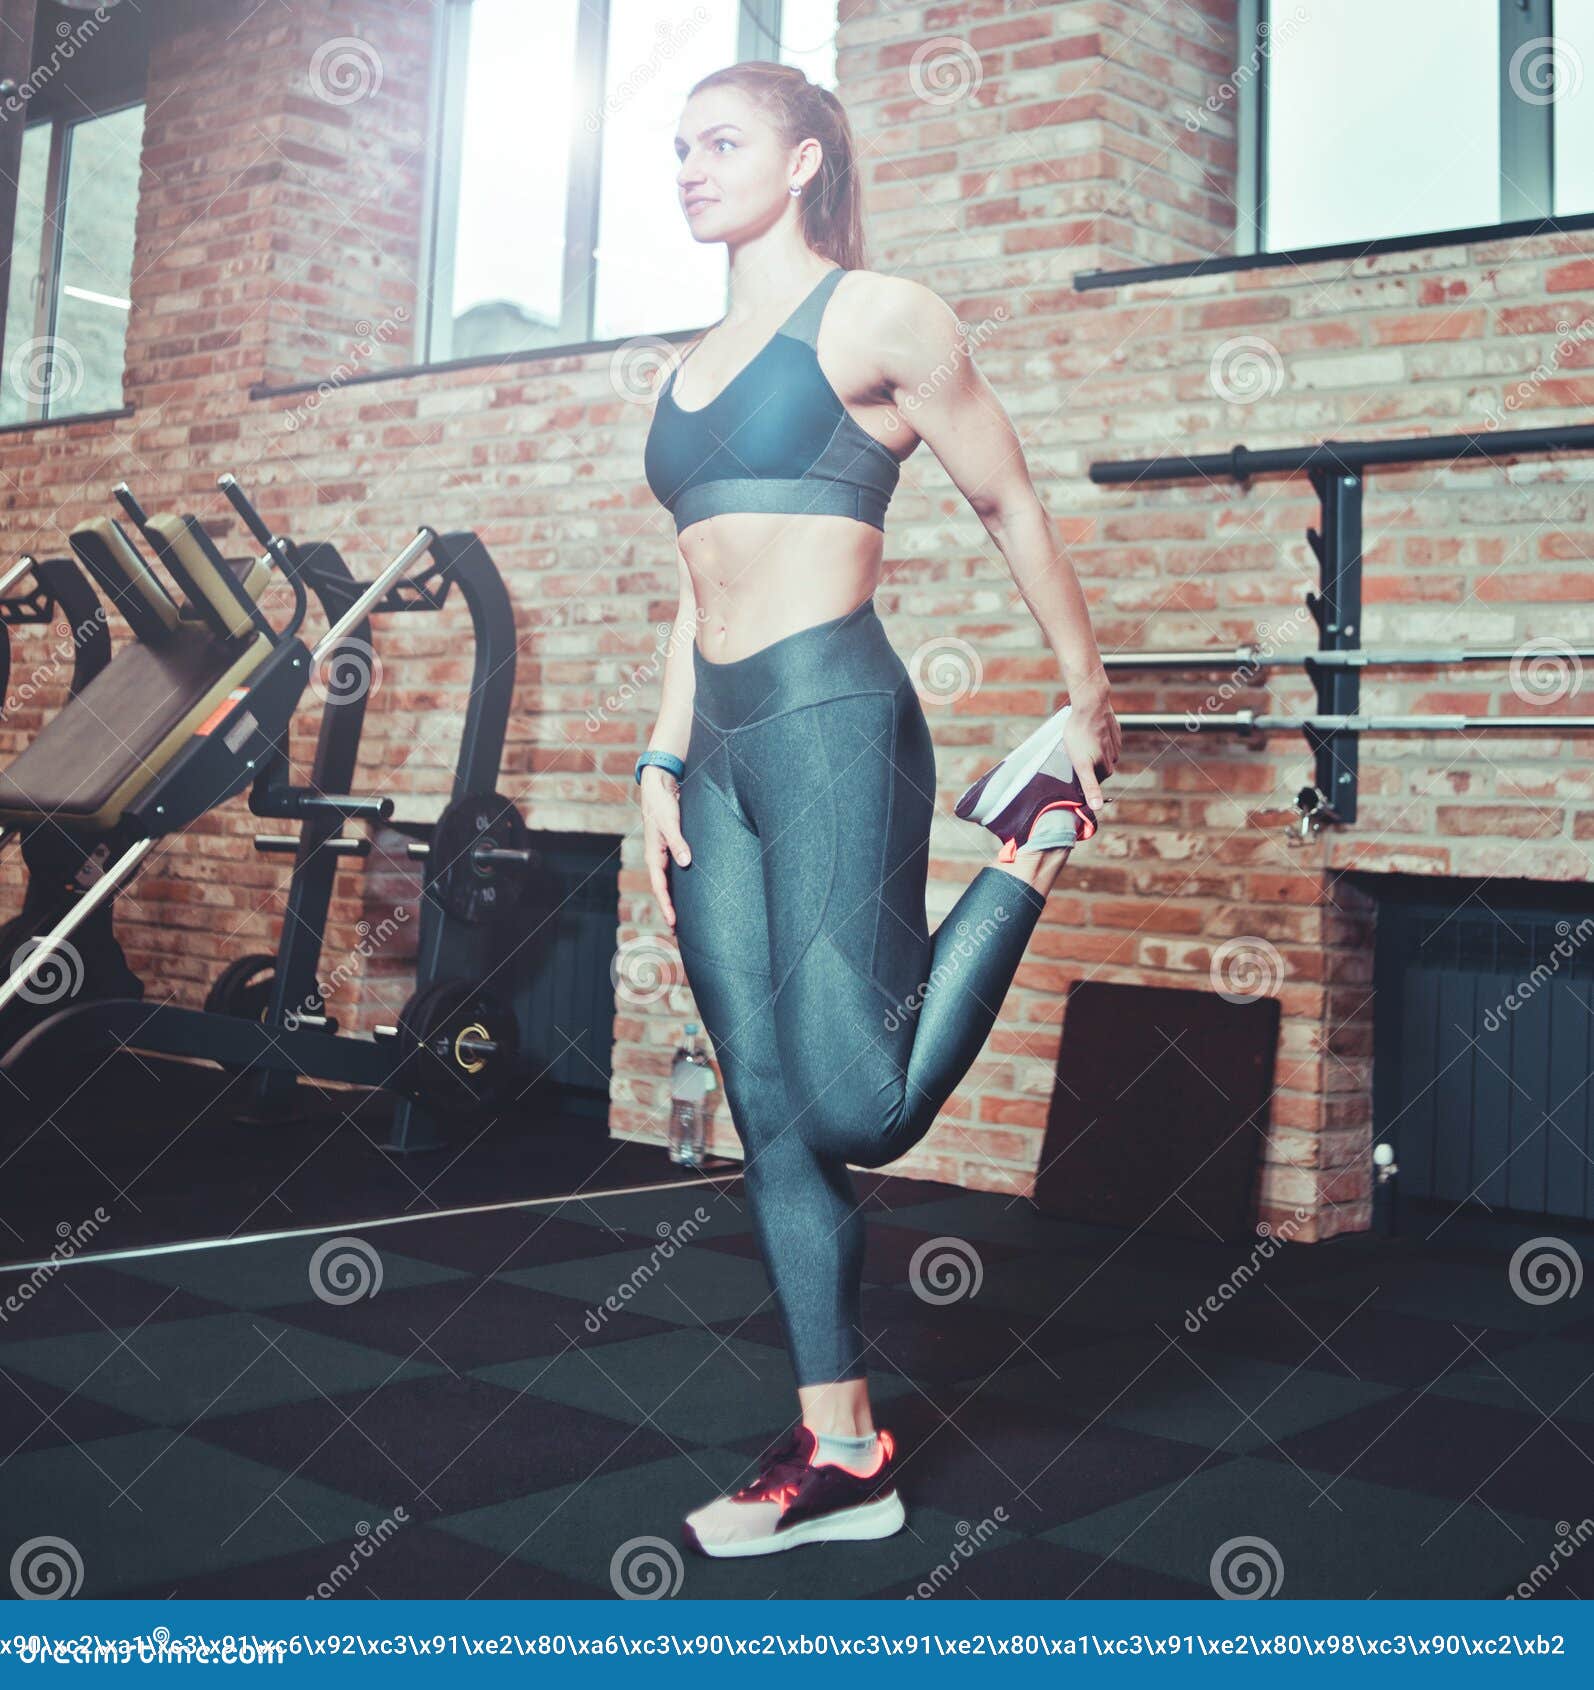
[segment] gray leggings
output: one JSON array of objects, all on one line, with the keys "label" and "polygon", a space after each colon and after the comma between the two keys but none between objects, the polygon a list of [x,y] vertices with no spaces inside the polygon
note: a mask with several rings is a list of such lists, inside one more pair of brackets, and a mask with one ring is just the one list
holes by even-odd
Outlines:
[{"label": "gray leggings", "polygon": [[1046,897],[992,864],[980,869],[932,937],[927,930],[925,900],[936,769],[930,732],[908,672],[885,634],[871,597],[847,615],[807,627],[737,661],[713,663],[693,645],[696,704],[679,802],[691,865],[667,864],[682,965],[720,1066],[733,1125],[741,1141],[754,1225],[800,1386],[867,1377],[857,1314],[866,1229],[847,1163],[875,1168],[902,1156],[920,1140],[988,1038]]}]

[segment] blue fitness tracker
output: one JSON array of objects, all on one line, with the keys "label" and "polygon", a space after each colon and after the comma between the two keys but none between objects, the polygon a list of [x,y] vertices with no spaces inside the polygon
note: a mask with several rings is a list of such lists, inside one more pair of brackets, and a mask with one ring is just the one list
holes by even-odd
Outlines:
[{"label": "blue fitness tracker", "polygon": [[679,781],[684,774],[685,766],[684,761],[676,755],[663,750],[649,749],[640,754],[637,760],[635,770],[635,781],[640,784],[643,768],[650,764],[663,767]]}]

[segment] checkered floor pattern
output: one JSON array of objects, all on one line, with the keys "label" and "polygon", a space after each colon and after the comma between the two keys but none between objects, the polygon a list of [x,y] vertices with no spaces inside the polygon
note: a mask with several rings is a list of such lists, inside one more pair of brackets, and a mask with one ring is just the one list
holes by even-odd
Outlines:
[{"label": "checkered floor pattern", "polygon": [[[677,1540],[682,1513],[752,1476],[758,1452],[793,1419],[792,1378],[738,1175],[702,1184],[72,1266],[47,1274],[0,1273],[0,1561],[36,1537],[64,1538],[81,1557],[83,1597],[614,1598],[632,1557]],[[1533,1304],[1511,1290],[1509,1253],[1531,1228],[1492,1244],[1359,1238],[1281,1249],[1205,1319],[1198,1312],[1250,1252],[1058,1222],[1018,1199],[858,1173],[870,1214],[865,1297],[876,1419],[898,1438],[908,1526],[891,1539],[725,1562],[682,1553],[669,1587],[680,1598],[1215,1597],[1227,1562],[1259,1540],[1264,1576],[1282,1597],[1499,1597],[1530,1577],[1594,1503],[1594,1316],[1584,1295]],[[1545,1595],[1594,1595],[1594,1540],[1540,1584]]]}]

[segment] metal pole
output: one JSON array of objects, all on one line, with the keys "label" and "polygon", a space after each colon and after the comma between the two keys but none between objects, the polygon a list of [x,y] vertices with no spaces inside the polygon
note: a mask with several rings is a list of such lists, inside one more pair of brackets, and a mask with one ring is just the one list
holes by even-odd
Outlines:
[{"label": "metal pole", "polygon": [[[1230,650],[1178,651],[1134,650],[1102,655],[1103,667],[1130,670],[1182,669],[1256,669],[1293,666],[1314,663],[1324,668],[1345,667],[1406,667],[1511,661],[1524,655],[1522,648],[1390,648],[1382,650],[1354,649],[1265,654],[1256,647],[1241,647]],[[1594,662],[1594,648],[1556,647],[1538,655]]]},{"label": "metal pole", "polygon": [[364,620],[378,600],[384,596],[395,580],[408,571],[416,559],[428,550],[436,538],[435,532],[423,524],[415,537],[363,591],[316,646],[312,654],[312,661],[319,664],[331,650],[343,640],[352,629]]},{"label": "metal pole", "polygon": [[1569,425],[1565,427],[1354,442],[1326,440],[1314,445],[1252,451],[1240,443],[1225,453],[1168,456],[1149,459],[1092,463],[1090,479],[1097,484],[1119,484],[1133,481],[1226,478],[1242,481],[1256,475],[1283,472],[1321,471],[1333,474],[1356,474],[1372,466],[1448,461],[1464,458],[1497,458],[1565,450],[1594,451],[1594,425]]},{"label": "metal pole", "polygon": [[19,581],[34,569],[35,561],[32,555],[24,555],[18,563],[0,579],[0,595],[4,595]]},{"label": "metal pole", "polygon": [[1332,732],[1396,731],[1401,732],[1504,731],[1580,732],[1594,730],[1594,716],[1480,717],[1457,715],[1351,715],[1317,714],[1298,716],[1263,714],[1243,710],[1229,713],[1167,712],[1116,714],[1118,725],[1125,730],[1145,729],[1194,732],[1229,732],[1246,733],[1290,730]]},{"label": "metal pole", "polygon": [[139,841],[129,848],[75,904],[0,987],[0,1011],[1,1013],[33,978],[45,960],[57,950],[97,907],[108,899],[122,881],[128,878],[155,844],[155,838],[151,837]]}]

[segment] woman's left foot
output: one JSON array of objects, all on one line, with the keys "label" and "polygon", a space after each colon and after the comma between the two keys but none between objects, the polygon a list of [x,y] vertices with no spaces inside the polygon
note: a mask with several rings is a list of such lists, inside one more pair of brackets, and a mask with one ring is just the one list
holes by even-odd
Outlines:
[{"label": "woman's left foot", "polygon": [[800,1422],[762,1455],[759,1475],[753,1482],[686,1515],[681,1534],[686,1546],[712,1557],[740,1557],[772,1553],[811,1542],[873,1539],[891,1535],[905,1524],[905,1513],[897,1491],[894,1441],[889,1431],[880,1430],[874,1467],[865,1474],[833,1462],[814,1462],[818,1438]]},{"label": "woman's left foot", "polygon": [[1087,804],[1063,743],[1063,730],[1072,705],[1066,705],[971,786],[958,799],[954,812],[961,818],[985,826],[1004,842],[997,861],[1012,864],[1019,851],[1032,852],[1073,846],[1092,838],[1098,826],[1094,810]]}]

